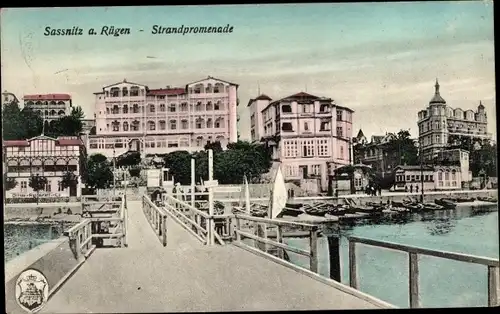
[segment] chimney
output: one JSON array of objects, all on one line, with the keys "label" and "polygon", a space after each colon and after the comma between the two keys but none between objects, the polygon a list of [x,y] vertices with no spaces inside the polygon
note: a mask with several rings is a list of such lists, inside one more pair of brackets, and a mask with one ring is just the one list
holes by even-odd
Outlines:
[{"label": "chimney", "polygon": [[166,89],[171,89],[171,87],[172,86],[168,85],[167,84]]}]

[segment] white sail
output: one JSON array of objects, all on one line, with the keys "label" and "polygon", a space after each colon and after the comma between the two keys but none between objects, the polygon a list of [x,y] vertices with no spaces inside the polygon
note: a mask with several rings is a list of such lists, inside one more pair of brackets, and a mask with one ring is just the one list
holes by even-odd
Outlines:
[{"label": "white sail", "polygon": [[281,170],[281,165],[279,165],[275,177],[273,187],[271,193],[271,202],[269,211],[269,217],[274,220],[281,212],[286,205],[287,200],[288,196],[285,182],[283,174]]},{"label": "white sail", "polygon": [[248,215],[251,215],[251,211],[250,196],[249,185],[246,176],[244,176],[245,190],[245,205],[246,211]]}]

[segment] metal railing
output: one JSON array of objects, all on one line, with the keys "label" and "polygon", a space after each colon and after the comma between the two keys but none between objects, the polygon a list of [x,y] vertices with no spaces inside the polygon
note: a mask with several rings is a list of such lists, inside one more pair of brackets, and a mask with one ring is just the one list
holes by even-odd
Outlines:
[{"label": "metal railing", "polygon": [[433,250],[400,244],[357,237],[348,237],[349,245],[348,249],[349,255],[349,268],[350,286],[358,290],[358,284],[356,260],[356,252],[355,254],[356,243],[405,252],[409,254],[409,298],[410,308],[421,308],[420,302],[419,279],[418,281],[419,271],[419,266],[418,259],[419,255],[423,255],[436,257],[451,260],[482,265],[487,266],[488,276],[488,306],[497,306],[500,304],[499,295],[499,260],[490,258],[471,255],[451,252]]},{"label": "metal railing", "polygon": [[[92,245],[92,239],[102,238],[103,239],[117,239],[117,246],[124,247],[126,244],[127,223],[126,222],[128,215],[127,211],[125,197],[121,197],[120,202],[119,217],[106,217],[86,218],[76,225],[65,231],[64,235],[69,237],[71,246],[76,258],[79,259],[88,252]],[[108,222],[110,226],[110,230],[114,232],[104,233],[100,233],[96,226],[103,222]],[[96,201],[100,204],[100,199]]]},{"label": "metal railing", "polygon": [[[250,238],[254,240],[254,246],[268,253],[267,245],[276,248],[278,257],[284,260],[284,253],[287,251],[309,258],[309,270],[315,273],[318,271],[318,253],[317,240],[319,231],[318,226],[309,224],[292,222],[274,219],[265,218],[261,218],[240,214],[235,214],[234,217],[236,225],[234,231],[236,238],[236,244],[252,247],[242,241],[242,237]],[[309,232],[309,250],[297,248],[284,243],[283,238],[284,228],[305,230]],[[254,233],[250,233],[249,230],[243,231],[242,225],[242,221],[250,222],[254,222]],[[276,233],[275,236],[276,240],[269,240],[268,233],[274,229]],[[259,245],[260,242],[263,246]]]},{"label": "metal railing", "polygon": [[165,210],[159,207],[153,202],[146,195],[142,195],[142,208],[145,215],[148,221],[158,237],[159,237],[164,247],[167,245],[167,214]]}]

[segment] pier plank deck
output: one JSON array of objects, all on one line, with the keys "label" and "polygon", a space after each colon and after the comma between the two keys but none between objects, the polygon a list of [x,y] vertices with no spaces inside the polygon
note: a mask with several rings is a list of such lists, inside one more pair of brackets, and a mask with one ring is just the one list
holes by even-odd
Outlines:
[{"label": "pier plank deck", "polygon": [[232,245],[205,247],[174,221],[168,220],[168,247],[163,247],[142,213],[141,204],[137,202],[129,202],[129,230],[128,248],[97,249],[82,266],[49,301],[41,313],[130,312],[138,313],[144,312],[223,311],[343,309],[360,309],[377,308],[373,304],[308,277],[293,270]]}]

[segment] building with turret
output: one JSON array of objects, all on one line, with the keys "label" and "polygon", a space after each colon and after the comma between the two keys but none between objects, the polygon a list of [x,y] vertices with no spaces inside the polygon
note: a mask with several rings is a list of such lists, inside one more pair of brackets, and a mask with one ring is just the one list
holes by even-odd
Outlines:
[{"label": "building with turret", "polygon": [[448,105],[440,93],[440,86],[436,78],[435,93],[427,108],[418,112],[419,144],[425,161],[438,157],[438,153],[445,149],[451,136],[466,137],[477,139],[491,139],[492,135],[487,132],[487,118],[484,106],[480,101],[476,111],[470,109],[466,110],[459,108],[453,108]]},{"label": "building with turret", "polygon": [[337,168],[352,163],[352,128],[353,110],[338,104],[332,99],[327,97],[320,97],[303,92],[301,92],[273,101],[268,95],[261,95],[249,101],[251,137],[253,141],[267,141],[274,149],[274,159],[281,161],[284,176],[286,181],[298,181],[303,185],[310,181],[319,181],[318,185],[322,191],[327,189],[328,177]]}]

